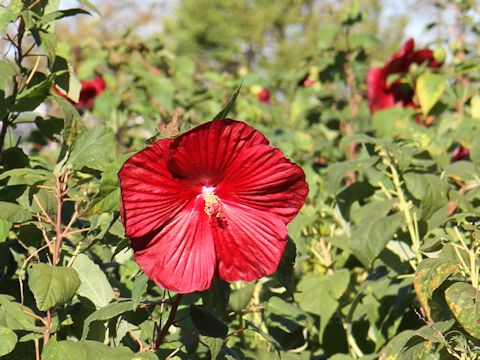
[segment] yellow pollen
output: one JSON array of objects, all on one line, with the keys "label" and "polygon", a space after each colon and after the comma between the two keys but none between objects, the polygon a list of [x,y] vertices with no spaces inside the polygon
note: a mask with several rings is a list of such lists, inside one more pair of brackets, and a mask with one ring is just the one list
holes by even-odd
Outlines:
[{"label": "yellow pollen", "polygon": [[203,192],[203,196],[205,204],[204,206],[204,210],[206,214],[210,217],[213,215],[219,219],[222,213],[222,205],[218,196],[214,193],[212,189],[205,187],[204,188],[202,192]]}]

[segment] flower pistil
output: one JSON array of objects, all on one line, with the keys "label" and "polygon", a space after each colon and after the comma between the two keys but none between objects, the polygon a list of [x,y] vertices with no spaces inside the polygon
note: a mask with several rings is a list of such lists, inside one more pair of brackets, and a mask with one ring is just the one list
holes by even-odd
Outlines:
[{"label": "flower pistil", "polygon": [[215,187],[203,186],[202,191],[203,196],[205,204],[204,207],[204,212],[208,215],[209,219],[212,215],[219,219],[221,218],[222,214],[222,205],[220,199],[214,192]]}]

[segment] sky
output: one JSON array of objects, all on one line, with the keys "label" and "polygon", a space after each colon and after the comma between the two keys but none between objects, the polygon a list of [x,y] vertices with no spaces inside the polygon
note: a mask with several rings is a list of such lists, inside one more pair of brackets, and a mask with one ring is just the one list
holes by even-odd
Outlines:
[{"label": "sky", "polygon": [[[426,10],[425,6],[421,7],[418,11],[411,12],[412,9],[418,8],[419,4],[426,4],[413,0],[406,0],[402,1],[394,0],[382,0],[384,7],[384,14],[381,18],[386,24],[391,16],[403,15],[408,13],[410,21],[405,30],[405,40],[412,37],[420,44],[426,45],[436,37],[434,33],[425,31],[425,26],[434,19],[435,14]],[[167,14],[172,12],[178,0],[144,0],[140,3],[146,8],[152,7],[154,5],[159,6],[163,15]],[[78,1],[74,0],[60,0],[61,7],[63,8],[78,7]],[[115,2],[115,0],[89,0],[97,6],[105,2]],[[158,24],[156,24],[156,29],[158,29]],[[149,31],[147,27],[145,31]]]},{"label": "sky", "polygon": [[[404,15],[408,10],[409,12],[410,21],[405,30],[405,38],[413,37],[420,43],[427,43],[433,39],[434,34],[428,33],[424,31],[425,25],[432,21],[431,15],[422,11],[412,13],[408,8],[408,5],[413,1],[383,0],[384,6],[384,16],[382,16],[383,21],[388,21],[389,16],[394,16],[398,14]],[[178,0],[144,0],[140,3],[145,7],[150,7],[154,4],[161,6],[163,14],[167,14],[172,11]],[[60,0],[61,6],[63,8],[75,7],[78,6],[78,1],[74,0]],[[99,0],[91,0],[91,2],[97,5],[102,2]]]}]

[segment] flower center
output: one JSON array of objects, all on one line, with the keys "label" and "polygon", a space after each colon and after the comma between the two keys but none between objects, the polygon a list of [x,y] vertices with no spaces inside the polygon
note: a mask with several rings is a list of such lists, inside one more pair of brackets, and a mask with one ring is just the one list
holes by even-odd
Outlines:
[{"label": "flower center", "polygon": [[216,218],[220,218],[222,214],[222,205],[220,200],[218,196],[214,193],[215,187],[211,187],[203,186],[202,190],[202,194],[204,199],[204,210],[208,217],[215,216]]}]

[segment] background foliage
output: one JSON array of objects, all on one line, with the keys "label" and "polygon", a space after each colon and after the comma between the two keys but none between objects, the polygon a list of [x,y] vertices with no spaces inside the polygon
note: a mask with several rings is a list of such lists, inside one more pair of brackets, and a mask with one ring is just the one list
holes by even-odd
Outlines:
[{"label": "background foliage", "polygon": [[[0,122],[0,357],[7,359],[250,359],[477,359],[480,353],[480,316],[479,287],[480,125],[478,5],[475,1],[437,1],[429,10],[442,16],[427,26],[435,36],[431,46],[442,67],[411,66],[400,80],[415,91],[415,107],[395,107],[370,114],[366,97],[367,69],[381,65],[401,46],[406,18],[397,16],[381,27],[382,1],[244,0],[229,2],[217,0],[181,0],[160,26],[153,9],[139,8],[135,17],[121,15],[137,4],[125,2],[99,9],[87,0],[75,2],[72,8],[61,7],[58,0],[10,0],[1,4]],[[305,206],[289,228],[289,245],[276,275],[253,282],[228,284],[218,281],[208,291],[179,298],[148,281],[136,265],[119,219],[117,172],[127,157],[155,138],[167,137],[215,117],[241,83],[241,88],[230,116],[257,127],[284,153],[303,167],[311,190]],[[73,104],[86,96],[86,80],[103,79],[105,91],[93,91],[94,106]]]}]

